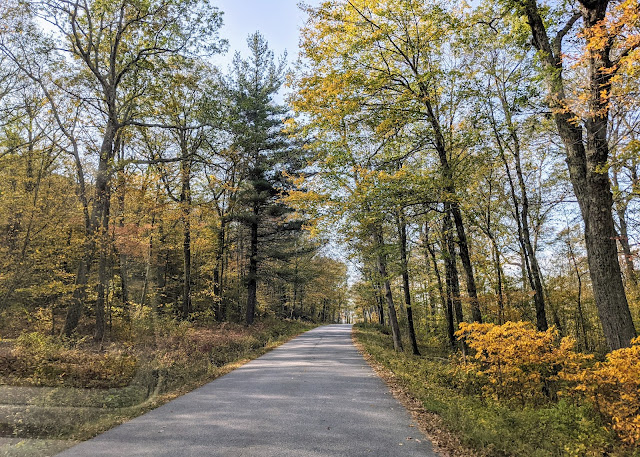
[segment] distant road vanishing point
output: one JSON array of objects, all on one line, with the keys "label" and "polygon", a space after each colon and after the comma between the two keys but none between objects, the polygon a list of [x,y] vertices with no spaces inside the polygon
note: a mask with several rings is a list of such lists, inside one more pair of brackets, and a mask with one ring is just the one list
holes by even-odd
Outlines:
[{"label": "distant road vanishing point", "polygon": [[131,457],[135,456],[172,457],[220,456],[235,457],[406,456],[436,457],[428,440],[422,435],[404,407],[394,399],[386,386],[375,374],[351,342],[351,325],[330,325],[314,329],[265,355],[194,391],[141,416],[61,453],[58,457]]}]

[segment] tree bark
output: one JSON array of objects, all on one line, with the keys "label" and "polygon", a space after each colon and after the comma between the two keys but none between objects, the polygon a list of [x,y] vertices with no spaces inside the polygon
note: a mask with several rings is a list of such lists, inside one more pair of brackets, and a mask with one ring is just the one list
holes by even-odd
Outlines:
[{"label": "tree bark", "polygon": [[[258,256],[258,226],[259,208],[254,205],[253,212],[253,219],[250,226],[250,258],[248,276],[247,291],[246,325],[252,325],[254,321],[257,297],[257,278]],[[295,308],[295,300],[293,305]]]},{"label": "tree bark", "polygon": [[401,211],[397,217],[397,221],[399,230],[401,261],[403,286],[404,298],[407,316],[409,334],[413,353],[415,355],[420,355],[417,343],[413,317],[411,298],[407,249],[407,235],[406,222]]},{"label": "tree bark", "polygon": [[377,253],[377,263],[379,276],[383,282],[385,299],[387,304],[389,320],[392,331],[394,349],[399,352],[403,351],[403,347],[395,308],[393,300],[390,282],[387,275],[386,264],[386,255],[384,252],[384,238],[382,232],[382,227],[379,226],[375,228],[374,238],[375,240],[375,246]]},{"label": "tree bark", "polygon": [[[561,44],[562,36],[557,36],[553,43],[548,36],[536,0],[526,0],[523,4],[532,33],[534,45],[540,53],[543,64],[546,68],[545,78],[549,89],[549,102],[559,134],[565,146],[571,182],[582,213],[589,270],[595,300],[604,334],[610,350],[627,347],[636,335],[624,288],[618,259],[612,211],[613,202],[609,178],[607,173],[609,154],[607,127],[609,114],[608,97],[611,87],[611,80],[615,73],[616,65],[610,58],[612,42],[605,44],[603,49],[587,50],[589,91],[588,98],[588,112],[584,125],[586,140],[583,136],[583,127],[572,122],[577,116],[567,108],[562,71]],[[581,1],[581,15],[585,28],[589,29],[604,20],[609,0]]]}]

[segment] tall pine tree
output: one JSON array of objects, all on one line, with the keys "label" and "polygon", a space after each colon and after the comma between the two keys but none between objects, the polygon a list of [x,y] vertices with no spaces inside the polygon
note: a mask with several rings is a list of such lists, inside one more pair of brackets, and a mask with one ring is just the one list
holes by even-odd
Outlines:
[{"label": "tall pine tree", "polygon": [[247,38],[250,56],[245,60],[238,54],[234,57],[232,77],[227,83],[231,105],[230,130],[233,136],[233,147],[244,157],[245,177],[239,196],[240,209],[237,214],[237,220],[249,228],[249,266],[247,274],[246,324],[253,324],[256,310],[259,269],[259,261],[267,255],[265,247],[271,239],[280,238],[285,234],[299,233],[301,225],[299,221],[289,221],[286,216],[293,211],[282,202],[280,197],[292,184],[287,178],[288,173],[296,170],[300,164],[298,151],[285,134],[286,108],[278,105],[274,98],[284,82],[286,69],[286,56],[282,56],[277,62],[264,37],[258,31]]}]

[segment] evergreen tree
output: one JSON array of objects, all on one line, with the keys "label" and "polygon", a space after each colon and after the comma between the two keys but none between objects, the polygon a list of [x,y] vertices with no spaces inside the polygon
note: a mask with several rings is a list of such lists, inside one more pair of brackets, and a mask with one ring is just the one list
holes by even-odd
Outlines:
[{"label": "evergreen tree", "polygon": [[246,324],[252,324],[255,316],[257,297],[259,260],[265,256],[265,244],[274,239],[281,239],[285,233],[300,233],[301,221],[287,221],[286,215],[293,211],[281,201],[281,195],[293,185],[286,176],[300,167],[300,161],[296,160],[297,150],[284,132],[286,114],[287,110],[275,102],[274,98],[284,82],[286,67],[286,54],[277,61],[263,36],[258,31],[247,38],[250,54],[249,59],[243,59],[238,53],[234,58],[233,73],[227,85],[231,107],[230,130],[233,136],[233,148],[239,151],[244,159],[245,177],[239,196],[240,209],[236,219],[249,228],[249,268],[247,274]]}]

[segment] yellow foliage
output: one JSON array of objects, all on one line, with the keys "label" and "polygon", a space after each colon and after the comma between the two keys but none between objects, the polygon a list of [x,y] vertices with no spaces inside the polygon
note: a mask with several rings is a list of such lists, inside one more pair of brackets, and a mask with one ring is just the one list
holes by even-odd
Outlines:
[{"label": "yellow foliage", "polygon": [[567,338],[558,341],[557,331],[553,328],[543,332],[538,331],[528,322],[508,322],[503,325],[471,323],[461,323],[456,335],[459,339],[463,339],[472,351],[465,369],[476,374],[480,379],[486,381],[483,386],[484,395],[498,400],[519,399],[522,404],[538,404],[547,402],[557,395],[562,379],[559,374],[564,371],[574,372],[590,357],[574,352],[574,340]]},{"label": "yellow foliage", "polygon": [[640,444],[640,336],[632,341],[632,347],[619,349],[608,354],[605,361],[597,363],[591,368],[566,377],[570,380],[576,382],[575,391],[587,397],[603,417],[618,434],[623,441],[632,444]]},{"label": "yellow foliage", "polygon": [[640,441],[640,337],[633,340],[631,347],[617,350],[607,355],[605,361],[589,364],[593,356],[576,352],[574,341],[569,338],[558,339],[557,331],[552,328],[544,332],[537,331],[529,322],[508,322],[502,325],[471,323],[462,323],[456,335],[459,339],[463,339],[471,350],[471,354],[462,369],[477,376],[482,383],[483,394],[496,400],[518,400],[523,404],[539,404],[552,400],[558,395],[566,392],[591,403],[611,429],[615,431],[624,442],[637,445]]}]

